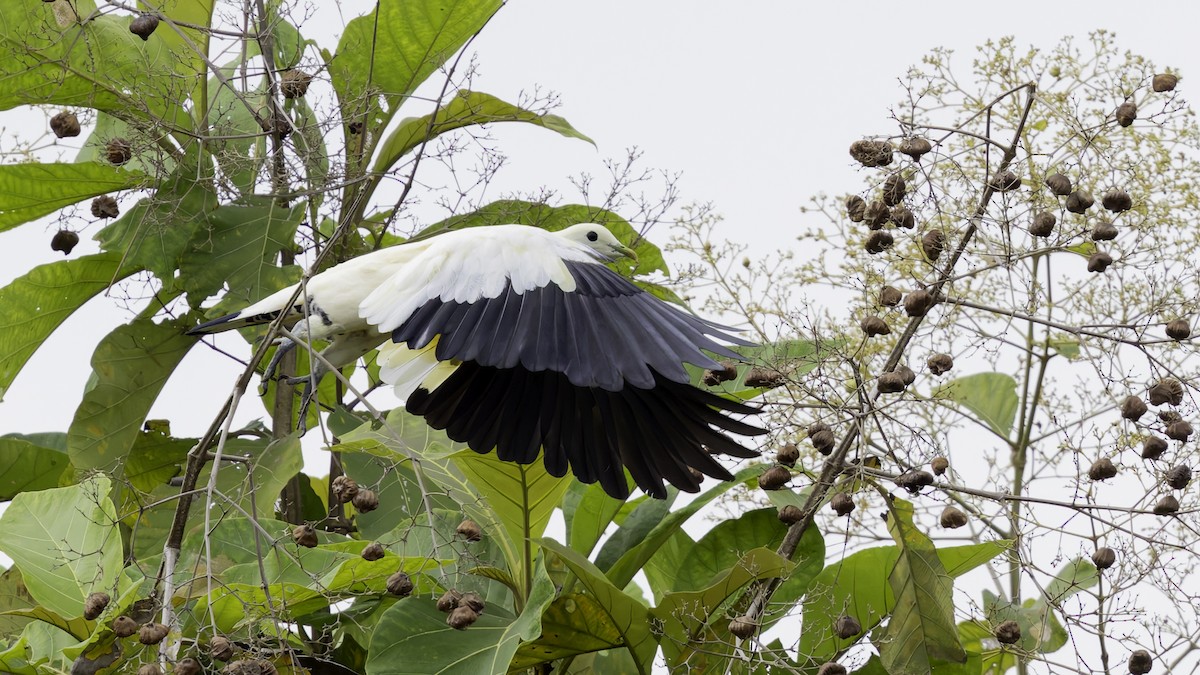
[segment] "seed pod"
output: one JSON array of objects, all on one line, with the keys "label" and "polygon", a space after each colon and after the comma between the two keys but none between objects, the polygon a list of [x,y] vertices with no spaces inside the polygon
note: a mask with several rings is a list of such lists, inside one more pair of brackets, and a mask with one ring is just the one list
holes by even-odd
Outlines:
[{"label": "seed pod", "polygon": [[148,663],[140,666],[136,672],[139,675],[163,675],[162,670],[156,663]]},{"label": "seed pod", "polygon": [[150,36],[158,26],[159,20],[156,16],[149,14],[144,14],[131,21],[129,28],[130,32],[139,37],[144,41],[148,40]]},{"label": "seed pod", "polygon": [[886,322],[881,318],[877,316],[870,316],[862,319],[860,325],[863,332],[869,337],[873,337],[879,335],[886,335],[892,333]]},{"label": "seed pod", "polygon": [[1158,419],[1165,424],[1169,424],[1183,419],[1179,413],[1173,410],[1160,410],[1157,414]]},{"label": "seed pod", "polygon": [[1093,228],[1090,236],[1093,241],[1109,241],[1115,239],[1119,232],[1118,228],[1110,222],[1105,220],[1101,220],[1096,223]]},{"label": "seed pod", "polygon": [[132,158],[132,147],[128,141],[122,138],[114,138],[107,143],[105,147],[105,155],[108,161],[112,164],[118,166],[125,164]]},{"label": "seed pod", "polygon": [[905,365],[899,365],[892,371],[899,375],[905,386],[913,384],[916,378],[916,374],[912,369]]},{"label": "seed pod", "polygon": [[930,293],[922,289],[917,289],[909,293],[905,298],[904,305],[906,313],[911,317],[924,316],[934,304],[934,300]]},{"label": "seed pod", "polygon": [[827,662],[822,664],[818,670],[817,675],[847,675],[847,669],[842,664],[835,662]]},{"label": "seed pod", "polygon": [[1089,478],[1093,481],[1104,481],[1117,475],[1117,468],[1109,458],[1100,458],[1093,463],[1088,472]]},{"label": "seed pod", "polygon": [[996,175],[993,182],[993,187],[1002,192],[1007,192],[1015,190],[1021,187],[1022,181],[1016,174],[1011,171],[1005,171]]},{"label": "seed pod", "polygon": [[968,523],[968,518],[962,511],[955,507],[948,505],[943,510],[939,518],[940,526],[946,529],[956,529],[964,526]]},{"label": "seed pod", "polygon": [[1189,439],[1193,431],[1192,425],[1187,421],[1180,419],[1169,423],[1165,431],[1165,435],[1170,439],[1185,442]]},{"label": "seed pod", "polygon": [[462,594],[453,589],[449,589],[437,600],[436,608],[440,611],[445,612],[449,612],[458,607],[462,598]]},{"label": "seed pod", "polygon": [[748,639],[754,635],[757,630],[758,626],[749,616],[744,615],[734,618],[729,622],[728,627],[731,634],[740,639]]},{"label": "seed pod", "polygon": [[732,361],[726,361],[721,363],[722,368],[715,370],[706,370],[704,375],[703,382],[706,386],[715,386],[723,382],[736,379],[737,375],[737,367]]},{"label": "seed pod", "polygon": [[462,594],[458,605],[467,607],[478,614],[483,614],[485,609],[485,603],[482,597],[477,592],[471,591]]},{"label": "seed pod", "polygon": [[944,251],[945,243],[945,234],[940,230],[931,230],[923,236],[921,246],[924,256],[931,262],[936,261]]},{"label": "seed pod", "polygon": [[1161,405],[1168,402],[1172,405],[1179,405],[1183,402],[1184,388],[1181,382],[1177,379],[1168,377],[1161,380],[1150,387],[1148,391],[1148,395],[1151,405]]},{"label": "seed pod", "polygon": [[158,623],[151,622],[141,626],[138,632],[139,642],[146,645],[157,644],[165,638],[169,632],[168,626]]},{"label": "seed pod", "polygon": [[1089,272],[1098,273],[1102,273],[1112,264],[1113,260],[1111,256],[1107,253],[1098,251],[1089,256],[1087,268]]},{"label": "seed pod", "polygon": [[1191,330],[1187,321],[1183,319],[1174,319],[1166,324],[1166,333],[1169,338],[1177,341],[1181,341],[1190,337]]},{"label": "seed pod", "polygon": [[125,638],[130,636],[138,631],[138,625],[133,619],[125,615],[121,615],[114,620],[112,626],[114,634],[119,638]]},{"label": "seed pod", "polygon": [[888,176],[885,180],[882,187],[882,198],[884,203],[888,206],[895,206],[901,202],[906,193],[907,187],[906,182],[903,176],[899,171]]},{"label": "seed pod", "polygon": [[849,150],[851,157],[866,167],[886,166],[892,162],[893,154],[892,146],[887,141],[871,140],[859,140],[852,143]]},{"label": "seed pod", "polygon": [[879,392],[884,394],[897,393],[904,391],[906,386],[901,375],[895,372],[889,372],[881,375],[877,381],[877,388]]},{"label": "seed pod", "polygon": [[851,496],[848,493],[842,492],[834,494],[830,501],[830,508],[839,516],[846,516],[855,510],[856,506]]},{"label": "seed pod", "polygon": [[889,285],[883,287],[880,291],[878,304],[882,306],[893,307],[897,305],[901,302],[903,295],[901,291]]},{"label": "seed pod", "polygon": [[1052,193],[1058,196],[1062,196],[1069,195],[1072,191],[1072,182],[1068,177],[1061,173],[1055,173],[1047,177],[1046,184],[1050,189]]},{"label": "seed pod", "polygon": [[848,615],[842,615],[835,620],[834,627],[834,632],[842,639],[848,639],[856,636],[862,633],[862,629],[860,624],[855,618]]},{"label": "seed pod", "polygon": [[795,444],[789,442],[782,446],[777,453],[776,459],[777,463],[790,467],[795,465],[799,457],[799,449]]},{"label": "seed pod", "polygon": [[173,675],[201,675],[203,670],[199,662],[194,657],[187,657],[176,662],[173,668]]},{"label": "seed pod", "polygon": [[789,525],[796,523],[802,520],[803,516],[801,509],[795,505],[789,504],[778,509],[778,519],[782,522]]},{"label": "seed pod", "polygon": [[411,594],[414,588],[414,584],[408,574],[402,571],[397,571],[386,579],[386,588],[389,593],[401,597],[406,597]]},{"label": "seed pod", "polygon": [[1055,215],[1047,211],[1043,211],[1035,215],[1035,216],[1029,229],[1029,233],[1034,236],[1041,237],[1047,237],[1051,235],[1057,220]]},{"label": "seed pod", "polygon": [[1165,440],[1159,437],[1151,435],[1144,438],[1141,456],[1143,459],[1152,460],[1159,458],[1168,448],[1168,444]]},{"label": "seed pod", "polygon": [[758,483],[760,488],[768,491],[781,489],[791,480],[792,476],[791,472],[785,467],[780,465],[774,465],[759,476]]},{"label": "seed pod", "polygon": [[846,198],[845,204],[848,216],[851,221],[856,223],[864,220],[866,212],[866,203],[864,199],[857,195],[852,195]]},{"label": "seed pod", "polygon": [[375,561],[385,557],[385,548],[378,542],[373,542],[364,548],[360,555],[364,560],[371,561]]},{"label": "seed pod", "polygon": [[470,519],[465,519],[456,527],[456,533],[464,538],[467,542],[479,542],[482,538],[482,531],[480,526],[474,521]]},{"label": "seed pod", "polygon": [[96,592],[88,595],[84,602],[83,613],[83,618],[90,621],[95,619],[100,616],[109,604],[110,598],[108,594],[103,592]]},{"label": "seed pod", "polygon": [[836,438],[832,430],[827,428],[810,434],[809,438],[814,448],[822,455],[830,455],[836,442]]},{"label": "seed pod", "polygon": [[361,513],[367,513],[378,508],[379,504],[379,500],[377,495],[373,490],[360,488],[357,493],[351,500],[352,505]]},{"label": "seed pod", "polygon": [[1132,200],[1129,194],[1125,190],[1117,189],[1113,189],[1108,191],[1102,196],[1101,203],[1104,208],[1112,212],[1117,213],[1129,210],[1132,206]]},{"label": "seed pod", "polygon": [[307,524],[303,524],[295,527],[291,532],[293,540],[297,545],[308,548],[312,548],[318,546],[318,541],[317,534],[314,528]]},{"label": "seed pod", "polygon": [[1094,203],[1094,198],[1089,191],[1079,189],[1071,192],[1066,198],[1065,208],[1072,213],[1081,214],[1085,213]]},{"label": "seed pod", "polygon": [[1137,117],[1137,106],[1133,101],[1127,100],[1120,105],[1117,109],[1115,115],[1116,120],[1121,127],[1130,127]]},{"label": "seed pod", "polygon": [[232,644],[225,636],[215,636],[209,640],[209,653],[212,658],[223,662],[228,661],[234,655],[234,649]]},{"label": "seed pod", "polygon": [[954,364],[953,359],[950,355],[938,353],[930,356],[927,362],[927,366],[931,373],[935,375],[941,375],[951,370]]},{"label": "seed pod", "polygon": [[53,116],[50,121],[50,128],[57,138],[72,137],[78,136],[81,132],[81,128],[77,116],[70,112],[64,111]]},{"label": "seed pod", "polygon": [[1159,93],[1173,91],[1177,84],[1179,79],[1176,75],[1167,73],[1157,74],[1153,77],[1152,84],[1152,90]]},{"label": "seed pod", "polygon": [[933,475],[925,471],[917,470],[913,469],[905,472],[900,475],[895,479],[895,483],[900,487],[905,489],[911,494],[918,494],[922,488],[932,485],[934,481]]},{"label": "seed pod", "polygon": [[259,117],[259,123],[260,127],[264,132],[274,134],[280,141],[290,135],[293,129],[292,123],[288,117],[283,111],[276,109],[263,112]]},{"label": "seed pod", "polygon": [[364,128],[364,123],[360,121],[355,121],[348,124],[348,132],[352,135],[357,135],[362,133]]},{"label": "seed pod", "polygon": [[1125,398],[1120,405],[1120,409],[1122,418],[1135,422],[1139,420],[1148,410],[1144,401],[1136,396],[1130,395]]},{"label": "seed pod", "polygon": [[750,369],[744,380],[744,384],[748,387],[769,389],[781,386],[785,381],[783,374],[776,371],[765,368],[754,367]]},{"label": "seed pod", "polygon": [[876,230],[881,229],[890,217],[890,211],[886,204],[879,200],[874,200],[867,205],[864,214],[864,219],[869,229]]},{"label": "seed pod", "polygon": [[478,614],[468,607],[460,606],[451,611],[447,619],[447,625],[457,630],[465,630],[478,619]]},{"label": "seed pod", "polygon": [[285,98],[290,99],[302,97],[306,94],[309,85],[312,79],[311,75],[301,70],[294,69],[290,69],[283,72],[280,77],[280,86],[281,92]]},{"label": "seed pod", "polygon": [[1099,547],[1093,554],[1091,558],[1093,563],[1097,569],[1102,570],[1110,568],[1115,563],[1116,557],[1115,551],[1108,547]]},{"label": "seed pod", "polygon": [[119,214],[119,207],[117,201],[112,197],[108,195],[101,195],[93,200],[91,207],[91,211],[94,217],[101,218],[116,218]]},{"label": "seed pod", "polygon": [[1192,479],[1192,470],[1187,465],[1178,465],[1168,470],[1164,475],[1164,480],[1172,489],[1181,490],[1185,489]]},{"label": "seed pod", "polygon": [[897,206],[892,208],[889,214],[889,220],[898,227],[904,229],[913,229],[915,226],[915,219],[911,210],[903,206]]},{"label": "seed pod", "polygon": [[1131,675],[1144,675],[1152,670],[1153,661],[1149,653],[1145,650],[1137,650],[1131,653],[1128,664],[1128,669]]},{"label": "seed pod", "polygon": [[1021,636],[1021,630],[1019,624],[1015,621],[1009,620],[1003,622],[996,627],[994,633],[996,640],[1003,644],[1013,644],[1020,640]]},{"label": "seed pod", "polygon": [[930,464],[932,470],[935,475],[940,476],[945,474],[949,466],[948,458],[941,456],[933,458]]},{"label": "seed pod", "polygon": [[335,498],[341,503],[346,503],[351,501],[358,492],[359,488],[357,482],[353,479],[344,475],[340,475],[334,479],[331,485]]},{"label": "seed pod", "polygon": [[875,230],[870,233],[864,245],[865,250],[871,254],[878,254],[888,249],[894,244],[894,240],[891,234],[883,230]]},{"label": "seed pod", "polygon": [[915,137],[902,140],[899,146],[899,152],[908,156],[914,161],[919,161],[923,155],[931,151],[932,147],[929,141],[921,137]]},{"label": "seed pod", "polygon": [[1153,510],[1156,515],[1169,515],[1178,512],[1180,505],[1178,499],[1171,495],[1167,495],[1160,499],[1156,504]]}]

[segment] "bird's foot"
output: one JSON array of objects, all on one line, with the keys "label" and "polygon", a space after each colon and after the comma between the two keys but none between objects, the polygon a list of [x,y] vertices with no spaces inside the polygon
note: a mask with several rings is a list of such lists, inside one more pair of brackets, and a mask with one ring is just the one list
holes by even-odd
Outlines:
[{"label": "bird's foot", "polygon": [[[266,367],[260,380],[259,391],[260,396],[265,395],[269,384],[275,377],[280,363],[285,356],[297,347],[297,342],[288,338],[280,338],[278,341],[278,348]],[[288,381],[294,385],[296,383]]]}]

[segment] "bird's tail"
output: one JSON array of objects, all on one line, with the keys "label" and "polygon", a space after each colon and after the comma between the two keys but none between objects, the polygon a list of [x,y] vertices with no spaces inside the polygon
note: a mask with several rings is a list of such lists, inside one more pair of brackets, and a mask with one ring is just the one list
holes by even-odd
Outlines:
[{"label": "bird's tail", "polygon": [[189,329],[185,334],[192,335],[201,335],[217,333],[242,328],[248,326],[269,323],[278,317],[279,311],[247,315],[243,312],[236,312],[213,319]]}]

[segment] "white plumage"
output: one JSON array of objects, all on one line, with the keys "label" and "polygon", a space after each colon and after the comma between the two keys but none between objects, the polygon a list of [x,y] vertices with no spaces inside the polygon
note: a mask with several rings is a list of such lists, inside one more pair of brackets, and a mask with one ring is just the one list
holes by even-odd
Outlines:
[{"label": "white plumage", "polygon": [[[625,467],[646,493],[664,497],[663,479],[687,491],[699,489],[693,469],[725,480],[732,476],[709,455],[709,450],[744,457],[755,456],[724,433],[757,434],[763,430],[728,417],[724,412],[748,414],[756,410],[690,386],[683,363],[719,367],[703,350],[737,359],[737,355],[713,339],[746,345],[723,329],[652,297],[604,265],[618,256],[637,257],[603,226],[584,223],[553,233],[535,227],[508,225],[464,229],[361,256],[312,277],[295,305],[286,306],[296,287],[282,290],[236,313],[200,325],[188,333],[204,334],[273,321],[282,313],[298,339],[330,341],[321,354],[336,367],[348,364],[380,345],[381,378],[395,387],[409,411],[479,452],[497,451],[502,459],[530,464],[543,448],[548,471],[560,476],[570,469],[584,482],[599,482],[614,497],[628,496]],[[295,345],[286,339],[267,371],[272,374],[280,353]]]}]

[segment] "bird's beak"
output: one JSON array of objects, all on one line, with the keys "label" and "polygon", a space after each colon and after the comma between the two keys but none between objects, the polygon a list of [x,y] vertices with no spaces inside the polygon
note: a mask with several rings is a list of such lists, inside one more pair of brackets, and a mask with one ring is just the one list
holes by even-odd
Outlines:
[{"label": "bird's beak", "polygon": [[636,252],[632,249],[623,245],[619,246],[613,250],[622,256],[629,258],[636,264],[639,262]]}]

